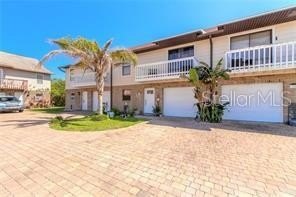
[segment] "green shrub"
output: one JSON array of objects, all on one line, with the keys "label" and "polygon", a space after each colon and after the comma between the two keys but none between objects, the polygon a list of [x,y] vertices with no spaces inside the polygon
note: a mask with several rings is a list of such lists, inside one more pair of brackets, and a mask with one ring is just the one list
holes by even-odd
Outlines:
[{"label": "green shrub", "polygon": [[134,109],[129,109],[128,114],[130,117],[134,117],[135,115],[136,110],[137,112],[137,108],[132,108]]},{"label": "green shrub", "polygon": [[114,112],[114,116],[120,116],[121,115],[121,111],[120,110],[116,108],[112,108],[111,111]]},{"label": "green shrub", "polygon": [[101,115],[95,114],[97,115],[91,115],[90,118],[92,121],[101,121],[106,120],[109,118],[105,115]]},{"label": "green shrub", "polygon": [[159,105],[155,105],[153,108],[153,110],[152,110],[154,115],[157,116],[159,116],[161,113],[161,107]]},{"label": "green shrub", "polygon": [[62,116],[57,116],[53,118],[50,120],[51,125],[52,124],[58,124],[63,127],[66,126],[66,122]]},{"label": "green shrub", "polygon": [[201,105],[201,103],[198,103],[197,105],[198,109],[198,113],[196,118],[199,118],[201,121],[206,122],[217,123],[222,121],[222,119],[224,112],[226,108],[229,103],[228,101],[227,103],[221,104],[208,103],[208,104]]}]

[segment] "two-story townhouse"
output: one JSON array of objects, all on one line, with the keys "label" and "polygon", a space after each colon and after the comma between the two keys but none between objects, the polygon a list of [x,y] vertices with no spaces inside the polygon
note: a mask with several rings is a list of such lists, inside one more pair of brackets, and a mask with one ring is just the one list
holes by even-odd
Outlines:
[{"label": "two-story townhouse", "polygon": [[[199,61],[205,62],[214,67],[221,58],[224,58],[223,66],[230,71],[230,80],[220,82],[218,95],[226,97],[231,104],[225,114],[223,119],[276,122],[286,122],[288,118],[288,104],[296,102],[296,90],[293,85],[296,81],[296,7],[283,9],[233,21],[203,30],[199,30],[159,40],[132,48],[138,57],[138,66],[123,65],[114,67],[111,76],[112,86],[106,86],[106,99],[114,107],[122,110],[125,104],[132,108],[137,108],[140,113],[151,114],[153,105],[159,104],[165,116],[194,117],[197,110],[194,105],[193,86],[179,75],[187,74],[192,67],[197,66]],[[73,87],[67,86],[67,97],[66,101],[68,109],[90,110],[95,109],[92,104],[97,103],[94,93],[94,80],[87,77],[79,78],[76,84],[75,67],[66,68],[67,85],[74,82],[77,94],[73,93]],[[92,84],[86,84],[81,82],[90,80]],[[86,99],[88,104],[83,106]],[[77,77],[82,74],[78,71]]]},{"label": "two-story townhouse", "polygon": [[46,104],[50,104],[51,73],[51,72],[42,66],[38,66],[38,60],[31,58],[13,54],[5,52],[0,52],[0,95],[8,95],[15,96],[21,100],[25,105],[27,107],[41,103]]}]

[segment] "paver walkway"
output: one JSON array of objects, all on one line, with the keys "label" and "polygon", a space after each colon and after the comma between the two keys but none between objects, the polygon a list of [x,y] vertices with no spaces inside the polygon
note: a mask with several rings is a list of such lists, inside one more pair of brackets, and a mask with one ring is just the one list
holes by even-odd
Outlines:
[{"label": "paver walkway", "polygon": [[175,119],[153,120],[148,123],[143,123],[128,128],[104,132],[90,132],[86,133],[72,132],[64,132],[51,130],[47,125],[50,115],[33,112],[26,112],[22,113],[5,113],[0,115],[0,196],[93,196],[217,196],[296,196],[296,128],[284,125],[237,123],[228,122],[221,124],[203,124],[189,120]]}]

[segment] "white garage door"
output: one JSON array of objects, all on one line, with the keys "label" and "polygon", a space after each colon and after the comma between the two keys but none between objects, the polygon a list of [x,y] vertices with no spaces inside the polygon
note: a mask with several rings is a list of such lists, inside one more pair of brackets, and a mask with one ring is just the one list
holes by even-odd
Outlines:
[{"label": "white garage door", "polygon": [[164,115],[168,116],[185,117],[195,117],[196,115],[197,109],[195,105],[196,101],[194,97],[193,88],[191,87],[183,87],[179,88],[165,88],[164,91],[164,110],[163,108]]},{"label": "white garage door", "polygon": [[283,92],[283,83],[263,83],[261,84],[254,84],[232,85],[228,85],[222,86],[222,95],[224,101],[229,100],[230,104],[224,115],[223,119],[236,120],[258,121],[271,122],[283,122],[283,100],[282,96]]}]

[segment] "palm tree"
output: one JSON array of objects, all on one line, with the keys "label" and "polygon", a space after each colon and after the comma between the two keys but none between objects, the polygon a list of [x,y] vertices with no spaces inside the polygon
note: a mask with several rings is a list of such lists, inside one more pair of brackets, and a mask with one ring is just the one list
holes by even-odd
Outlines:
[{"label": "palm tree", "polygon": [[73,39],[69,37],[53,40],[52,42],[57,45],[60,49],[55,50],[51,51],[47,54],[40,60],[40,64],[46,61],[52,57],[59,54],[64,54],[77,59],[77,62],[73,65],[82,68],[83,71],[90,70],[94,72],[95,74],[96,89],[98,93],[99,104],[98,113],[101,114],[103,113],[103,99],[102,99],[104,88],[104,78],[109,70],[111,66],[117,65],[121,63],[129,63],[133,65],[137,64],[137,58],[135,54],[131,51],[127,49],[123,48],[111,50],[110,47],[112,43],[112,40],[107,41],[103,47],[100,47],[97,42],[93,41],[80,37]]},{"label": "palm tree", "polygon": [[217,94],[218,83],[220,79],[228,80],[229,78],[228,70],[223,69],[222,64],[222,58],[214,68],[211,67],[207,64],[201,61],[199,66],[193,68],[189,71],[189,75],[188,79],[190,83],[194,85],[194,89],[195,97],[197,100],[196,107],[197,105],[199,117],[203,121],[216,122],[220,122],[222,119],[223,112],[227,103],[222,104],[218,103],[214,96]]}]

